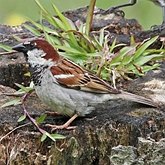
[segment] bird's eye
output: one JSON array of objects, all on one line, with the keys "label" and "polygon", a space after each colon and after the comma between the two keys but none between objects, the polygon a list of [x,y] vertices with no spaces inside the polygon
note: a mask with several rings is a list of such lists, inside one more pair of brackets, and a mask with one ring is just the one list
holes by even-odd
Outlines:
[{"label": "bird's eye", "polygon": [[31,42],[27,41],[26,43],[25,41],[23,45],[29,49],[30,50],[36,48],[36,44],[37,45],[35,42]]}]

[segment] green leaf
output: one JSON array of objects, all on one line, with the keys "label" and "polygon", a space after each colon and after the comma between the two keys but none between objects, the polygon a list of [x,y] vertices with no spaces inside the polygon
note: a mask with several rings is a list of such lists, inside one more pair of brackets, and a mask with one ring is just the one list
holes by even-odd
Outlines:
[{"label": "green leaf", "polygon": [[26,93],[26,92],[21,89],[19,89],[19,90],[14,92],[15,95],[20,96],[21,96]]},{"label": "green leaf", "polygon": [[143,66],[143,72],[145,73],[151,70],[152,70],[157,68],[161,65],[157,63],[155,64],[151,65],[153,66],[150,66],[146,65],[148,66]]},{"label": "green leaf", "polygon": [[26,119],[26,115],[23,115],[20,117],[19,118],[17,121],[17,122],[21,122]]},{"label": "green leaf", "polygon": [[134,56],[134,59],[138,58],[147,48],[157,40],[158,36],[155,37],[149,40],[142,45],[141,44],[140,48],[137,48],[139,49],[135,52]]},{"label": "green leaf", "polygon": [[132,63],[133,56],[127,55],[123,58],[123,59],[121,63],[121,64],[124,68],[127,64],[128,65]]},{"label": "green leaf", "polygon": [[59,21],[61,21],[57,18],[57,21],[55,19],[56,17],[52,17],[52,15],[43,14],[43,16],[45,19],[46,20],[57,29],[59,29],[59,26],[57,22]]},{"label": "green leaf", "polygon": [[51,133],[50,135],[47,131],[46,134],[45,132],[46,136],[50,138],[51,140],[56,141],[54,137],[52,135],[51,137]]},{"label": "green leaf", "polygon": [[[46,133],[44,133],[41,137],[41,142],[45,141],[47,137]],[[54,140],[53,139],[53,141],[54,141]]]},{"label": "green leaf", "polygon": [[61,41],[59,37],[50,35],[46,33],[44,33],[45,35],[46,40],[50,43],[51,43],[52,46],[56,49],[58,49],[53,45],[62,45]]},{"label": "green leaf", "polygon": [[67,138],[65,136],[58,134],[50,134],[47,132],[45,132],[45,135],[51,139],[51,140],[56,141],[57,139],[60,140],[58,139],[62,139]]},{"label": "green leaf", "polygon": [[52,6],[55,12],[60,19],[63,24],[65,25],[66,29],[67,30],[71,30],[71,27],[66,18],[58,9],[52,2]]},{"label": "green leaf", "polygon": [[65,139],[66,137],[62,135],[58,134],[50,134],[53,138],[57,140],[58,139]]},{"label": "green leaf", "polygon": [[14,105],[14,106],[17,105],[18,105],[22,103],[20,98],[17,98],[12,100],[8,102],[7,102],[0,107],[2,108]]},{"label": "green leaf", "polygon": [[154,54],[146,56],[141,56],[137,59],[139,60],[134,61],[134,63],[140,66],[141,66],[150,61],[154,58],[162,57],[162,55],[157,54]]},{"label": "green leaf", "polygon": [[41,36],[41,33],[35,28],[25,24],[23,26],[28,30],[34,34],[36,36]]},{"label": "green leaf", "polygon": [[0,48],[1,48],[7,51],[8,52],[12,52],[13,51],[11,47],[3,44],[0,44]]},{"label": "green leaf", "polygon": [[30,87],[24,87],[23,85],[16,83],[14,84],[17,86],[27,93],[31,91],[32,90],[34,89]]},{"label": "green leaf", "polygon": [[[72,30],[72,28],[68,20],[68,18],[67,18],[60,12],[56,6],[52,3],[52,6],[55,12],[62,22],[63,23],[66,30],[67,31]],[[78,45],[75,37],[73,33],[71,32],[69,35],[70,40],[74,45]]]},{"label": "green leaf", "polygon": [[111,64],[110,65],[112,66],[121,64],[122,60],[123,60],[124,56],[128,55],[131,51],[132,49],[132,47],[125,47],[121,49],[119,53],[115,55],[115,57],[111,60]]},{"label": "green leaf", "polygon": [[74,48],[63,45],[64,46],[60,45],[54,45],[56,48],[62,50],[66,52],[78,54],[82,54],[83,53],[78,50]]},{"label": "green leaf", "polygon": [[116,44],[116,40],[115,38],[111,46],[110,47],[110,51],[111,53],[114,49]]},{"label": "green leaf", "polygon": [[36,119],[36,121],[39,125],[40,124],[44,121],[47,116],[48,115],[44,114],[42,115]]},{"label": "green leaf", "polygon": [[56,141],[56,139],[62,139],[66,138],[62,135],[56,134],[50,134],[47,132],[45,130],[41,137],[41,142],[45,141],[48,136],[52,141]]},{"label": "green leaf", "polygon": [[37,0],[35,0],[36,3],[39,7],[45,14],[49,14],[49,12],[42,6],[44,5],[40,5],[42,4]]}]

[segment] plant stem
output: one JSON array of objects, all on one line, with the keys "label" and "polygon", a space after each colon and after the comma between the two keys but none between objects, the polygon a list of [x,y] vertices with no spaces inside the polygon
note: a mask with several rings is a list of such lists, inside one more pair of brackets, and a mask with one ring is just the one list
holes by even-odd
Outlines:
[{"label": "plant stem", "polygon": [[32,118],[26,109],[24,103],[25,101],[32,91],[27,93],[22,97],[22,106],[24,113],[29,119],[36,127],[39,131],[41,134],[45,134],[46,132],[46,131],[40,128],[35,120],[35,119]]},{"label": "plant stem", "polygon": [[88,37],[91,29],[91,27],[93,18],[93,14],[96,1],[97,0],[91,0],[90,3],[87,16],[86,23],[86,28],[85,32]]}]

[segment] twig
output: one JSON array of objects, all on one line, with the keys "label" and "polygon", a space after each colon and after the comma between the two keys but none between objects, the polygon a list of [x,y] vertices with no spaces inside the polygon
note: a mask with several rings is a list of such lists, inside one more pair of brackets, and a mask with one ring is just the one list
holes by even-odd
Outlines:
[{"label": "twig", "polygon": [[34,118],[33,119],[27,111],[23,102],[22,105],[24,113],[29,119],[36,127],[39,131],[40,133],[45,134],[46,132],[46,131],[40,128]]},{"label": "twig", "polygon": [[40,128],[34,118],[32,118],[26,109],[24,103],[27,98],[31,93],[32,92],[29,92],[25,94],[22,98],[22,106],[24,113],[29,119],[36,127],[39,131],[40,133],[45,134],[46,132],[46,131]]},{"label": "twig", "polygon": [[1,94],[8,96],[13,96],[20,97],[24,95],[25,94],[19,93],[21,94],[17,93],[9,93],[5,92]]},{"label": "twig", "polygon": [[5,135],[1,138],[0,137],[0,142],[9,135],[16,130],[25,126],[29,125],[30,123],[31,122],[24,124],[17,127],[12,130]]},{"label": "twig", "polygon": [[7,55],[16,53],[16,51],[11,51],[13,52],[0,52],[0,55]]}]

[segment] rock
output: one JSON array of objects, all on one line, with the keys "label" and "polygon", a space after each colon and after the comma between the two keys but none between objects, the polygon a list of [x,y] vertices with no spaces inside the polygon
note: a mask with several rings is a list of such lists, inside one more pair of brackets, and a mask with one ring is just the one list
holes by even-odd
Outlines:
[{"label": "rock", "polygon": [[111,154],[110,158],[112,165],[133,165],[131,164],[140,165],[164,165],[165,163],[165,139],[163,138],[156,142],[154,139],[147,139],[140,137],[138,139],[138,144],[136,147],[130,146],[126,146],[120,145],[112,148]]}]

